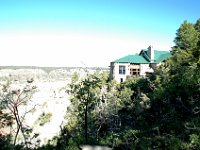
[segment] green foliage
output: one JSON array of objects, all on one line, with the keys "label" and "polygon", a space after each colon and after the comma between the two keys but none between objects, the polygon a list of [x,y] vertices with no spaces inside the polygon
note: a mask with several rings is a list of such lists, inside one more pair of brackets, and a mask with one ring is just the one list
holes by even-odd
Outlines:
[{"label": "green foliage", "polygon": [[50,113],[42,113],[35,122],[35,124],[40,124],[38,125],[43,126],[47,123],[50,122],[52,117],[52,113],[48,112]]},{"label": "green foliage", "polygon": [[[164,140],[164,148],[169,149],[196,149],[198,145],[192,145],[191,143],[199,140],[195,133],[197,133],[199,126],[199,116],[200,101],[199,103],[200,95],[200,86],[199,82],[200,78],[199,67],[198,63],[200,57],[199,48],[198,44],[200,40],[198,36],[199,36],[199,27],[197,27],[198,21],[196,25],[194,25],[185,21],[177,31],[177,36],[175,39],[175,45],[173,48],[173,56],[160,66],[155,78],[151,81],[154,85],[155,89],[151,101],[151,106],[148,111],[149,115],[146,116],[148,122],[152,119],[154,123],[149,124],[152,126],[158,126],[160,130],[160,134]],[[164,138],[165,136],[163,134],[171,135],[170,138]]]},{"label": "green foliage", "polygon": [[[88,141],[88,136],[90,133],[88,132],[92,132],[88,126],[91,122],[91,120],[92,112],[95,106],[98,102],[100,98],[99,97],[99,93],[100,95],[101,88],[104,78],[99,78],[97,74],[92,74],[94,75],[87,75],[87,77],[81,80],[79,80],[77,75],[75,75],[73,76],[71,84],[69,84],[70,89],[69,92],[70,93],[72,94],[71,100],[73,112],[71,117],[75,116],[80,118],[76,120],[81,128],[81,125],[83,128],[78,132],[83,135],[84,132],[85,143],[89,142]],[[74,121],[74,119],[70,120],[73,121]],[[104,76],[103,74],[102,77]]]},{"label": "green foliage", "polygon": [[200,141],[199,137],[200,139],[199,135],[193,134],[191,134],[189,139],[190,141],[189,146],[191,149],[195,149],[199,147],[200,145]]},{"label": "green foliage", "polygon": [[0,146],[1,150],[12,150],[14,148],[12,144],[11,145],[11,140],[12,136],[10,135],[0,135]]},{"label": "green foliage", "polygon": [[191,23],[186,22],[188,21],[184,21],[184,22],[177,31],[176,35],[177,35],[174,41],[176,45],[175,46],[173,50],[178,51],[181,49],[188,51],[189,50],[193,49],[197,46],[198,38],[198,34],[196,30],[195,29],[194,25]]},{"label": "green foliage", "polygon": [[[32,97],[32,96],[36,89],[36,87],[32,85],[33,80],[31,79],[32,80],[28,80],[26,85],[24,86],[20,86],[13,81],[9,80],[5,82],[1,81],[0,88],[1,89],[0,94],[0,105],[1,109],[0,114],[0,125],[1,123],[0,131],[3,131],[3,135],[5,135],[5,138],[8,133],[4,132],[4,131],[8,130],[8,126],[12,128],[14,124],[14,126],[17,126],[11,130],[10,137],[10,141],[8,142],[13,142],[13,144],[9,143],[14,147],[27,148],[31,145],[32,146],[33,142],[32,144],[33,138],[29,135],[32,133],[32,129],[27,126],[24,121],[25,116],[30,112],[31,112],[31,110],[21,111],[21,107],[25,107]],[[20,144],[16,141],[20,138],[19,133],[21,133],[21,137],[22,139]]]}]

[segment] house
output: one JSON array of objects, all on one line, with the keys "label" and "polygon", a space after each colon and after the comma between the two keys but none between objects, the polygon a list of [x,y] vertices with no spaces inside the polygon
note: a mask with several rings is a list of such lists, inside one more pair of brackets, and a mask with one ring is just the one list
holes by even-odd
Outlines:
[{"label": "house", "polygon": [[171,55],[170,51],[166,51],[154,50],[152,46],[150,46],[146,49],[141,50],[139,54],[132,55],[128,55],[119,59],[115,60],[116,61],[111,62],[110,67],[110,79],[114,79],[119,82],[123,82],[124,81],[129,77],[135,76],[138,77],[140,76],[145,77],[147,73],[153,73],[156,67],[163,61],[170,57]]}]

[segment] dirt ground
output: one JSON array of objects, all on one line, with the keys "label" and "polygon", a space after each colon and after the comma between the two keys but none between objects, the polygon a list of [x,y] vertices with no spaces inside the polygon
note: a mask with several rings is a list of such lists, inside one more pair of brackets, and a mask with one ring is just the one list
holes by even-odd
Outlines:
[{"label": "dirt ground", "polygon": [[81,149],[84,150],[111,150],[113,149],[105,146],[94,146],[88,145],[84,145],[79,147],[83,148]]}]

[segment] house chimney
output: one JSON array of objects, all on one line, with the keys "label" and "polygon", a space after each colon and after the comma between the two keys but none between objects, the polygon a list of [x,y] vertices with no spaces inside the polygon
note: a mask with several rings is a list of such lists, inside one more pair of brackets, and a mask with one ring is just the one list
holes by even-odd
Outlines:
[{"label": "house chimney", "polygon": [[151,44],[148,48],[148,54],[150,61],[150,62],[154,62],[154,53],[153,46]]}]

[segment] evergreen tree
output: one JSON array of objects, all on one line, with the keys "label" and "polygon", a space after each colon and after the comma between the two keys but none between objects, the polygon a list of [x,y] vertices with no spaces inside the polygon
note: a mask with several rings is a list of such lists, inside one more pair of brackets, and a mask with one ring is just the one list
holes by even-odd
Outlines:
[{"label": "evergreen tree", "polygon": [[[173,48],[173,56],[166,61],[160,68],[157,75],[155,83],[156,83],[156,88],[153,94],[155,98],[150,102],[152,102],[151,109],[152,119],[154,119],[154,126],[156,123],[161,130],[161,134],[163,133],[167,133],[178,139],[182,142],[189,142],[190,136],[194,134],[199,138],[199,135],[197,135],[198,128],[200,124],[199,114],[200,112],[200,83],[200,69],[198,63],[200,56],[198,52],[199,50],[198,44],[199,40],[198,34],[199,24],[199,20],[195,25],[184,20],[184,22],[177,31],[177,36],[175,39],[175,45]],[[180,137],[185,140],[187,141],[181,141]],[[193,147],[194,145],[190,146]]]},{"label": "evergreen tree", "polygon": [[196,57],[194,58],[196,58],[198,62],[198,66],[200,66],[200,57],[197,56],[200,56],[200,19],[198,19],[195,25],[195,28],[198,34],[198,40],[197,47],[194,52],[194,54]]},{"label": "evergreen tree", "polygon": [[175,45],[173,49],[173,51],[175,51],[186,50],[186,51],[194,49],[197,45],[198,39],[198,34],[194,27],[195,26],[191,23],[186,22],[188,21],[184,21],[183,23],[177,31],[175,41],[174,39]]},{"label": "evergreen tree", "polygon": [[[70,88],[70,92],[72,95],[71,99],[72,105],[73,108],[76,116],[79,117],[79,123],[83,125],[84,133],[85,144],[88,144],[88,140],[89,124],[89,120],[91,113],[94,108],[96,103],[98,103],[100,91],[101,84],[101,80],[98,77],[94,76],[86,75],[88,76],[84,79],[75,83],[74,81],[69,85],[71,89]],[[81,123],[82,121],[83,123],[83,124]]]}]

